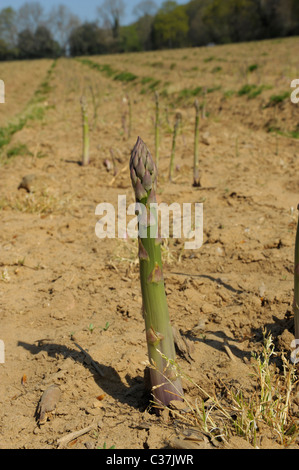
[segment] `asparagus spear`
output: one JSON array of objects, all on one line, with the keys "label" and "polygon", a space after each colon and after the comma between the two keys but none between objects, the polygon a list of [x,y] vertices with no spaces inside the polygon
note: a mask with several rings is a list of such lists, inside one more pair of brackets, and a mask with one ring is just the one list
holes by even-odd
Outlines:
[{"label": "asparagus spear", "polygon": [[173,134],[172,149],[170,160],[169,173],[169,180],[171,183],[173,176],[174,166],[174,162],[176,145],[176,141],[177,133],[181,119],[181,114],[179,113],[177,113],[175,119]]},{"label": "asparagus spear", "polygon": [[156,110],[155,129],[155,153],[156,165],[158,168],[159,164],[159,95],[157,91],[156,90],[155,95]]},{"label": "asparagus spear", "polygon": [[172,328],[170,322],[163,277],[160,242],[158,234],[158,226],[157,207],[151,203],[156,203],[156,193],[157,171],[156,166],[148,149],[139,136],[132,152],[130,162],[130,169],[132,184],[135,191],[136,201],[141,209],[139,213],[139,235],[138,239],[141,289],[143,302],[143,312],[144,316],[149,359],[153,366],[150,370],[150,377],[153,395],[157,402],[167,406],[171,400],[183,399],[183,392],[180,379],[177,375],[173,363],[175,359],[175,351]]},{"label": "asparagus spear", "polygon": [[[295,335],[295,339],[299,339],[299,222],[298,220],[297,228],[295,244],[295,249],[294,272],[294,315]],[[299,203],[297,209],[299,210]]]},{"label": "asparagus spear", "polygon": [[199,172],[198,167],[198,150],[199,130],[199,109],[200,111],[198,99],[197,101],[197,98],[194,103],[195,108],[196,112],[195,123],[195,127],[194,148],[194,159],[193,180],[193,186],[195,187],[200,186]]},{"label": "asparagus spear", "polygon": [[82,165],[84,166],[89,164],[89,128],[88,124],[87,105],[86,99],[83,95],[81,98],[82,124],[83,132],[83,146]]}]

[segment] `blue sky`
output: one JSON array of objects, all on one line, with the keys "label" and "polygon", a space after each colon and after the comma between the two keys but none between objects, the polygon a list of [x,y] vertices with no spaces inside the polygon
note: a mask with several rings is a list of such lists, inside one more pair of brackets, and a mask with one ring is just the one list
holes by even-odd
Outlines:
[{"label": "blue sky", "polygon": [[[95,19],[95,15],[97,7],[101,5],[102,1],[103,0],[40,0],[39,3],[44,6],[46,12],[54,5],[63,4],[69,7],[73,13],[77,15],[83,21],[92,21]],[[125,16],[122,23],[124,25],[132,23],[136,18],[133,14],[133,10],[136,5],[141,2],[139,0],[125,0]],[[10,6],[17,10],[21,6],[25,3],[31,0],[14,0],[8,1],[2,0],[0,4],[0,9]],[[154,0],[158,7],[162,6],[163,0]],[[188,0],[176,0],[178,4],[184,4],[188,2]]]}]

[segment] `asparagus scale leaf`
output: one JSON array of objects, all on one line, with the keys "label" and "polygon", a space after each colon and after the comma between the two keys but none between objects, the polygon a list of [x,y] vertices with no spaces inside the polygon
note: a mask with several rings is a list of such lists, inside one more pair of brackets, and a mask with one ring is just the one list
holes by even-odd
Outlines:
[{"label": "asparagus scale leaf", "polygon": [[143,302],[143,313],[145,322],[146,338],[148,349],[149,360],[153,367],[150,368],[150,377],[153,395],[157,402],[167,406],[171,400],[182,400],[183,394],[182,386],[174,365],[175,357],[175,349],[172,329],[170,321],[163,277],[163,271],[158,224],[156,201],[157,168],[147,147],[139,136],[132,152],[130,162],[130,171],[132,184],[135,192],[136,205],[139,209],[138,221],[139,231],[138,241],[139,245],[139,257],[141,289]]}]

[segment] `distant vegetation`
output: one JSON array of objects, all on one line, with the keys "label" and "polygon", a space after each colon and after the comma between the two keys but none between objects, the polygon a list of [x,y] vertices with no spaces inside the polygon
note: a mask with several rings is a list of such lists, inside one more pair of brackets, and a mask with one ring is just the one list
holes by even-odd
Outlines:
[{"label": "distant vegetation", "polygon": [[64,5],[55,6],[47,14],[39,2],[24,3],[17,11],[11,7],[0,10],[0,60],[31,59],[46,57],[97,55],[102,54],[201,46],[299,35],[299,0],[192,0],[182,6],[171,0],[166,0],[159,9],[153,0],[142,0],[134,10],[136,21],[130,25],[122,26],[126,5],[123,0],[104,0],[98,9],[95,22],[83,22]]}]

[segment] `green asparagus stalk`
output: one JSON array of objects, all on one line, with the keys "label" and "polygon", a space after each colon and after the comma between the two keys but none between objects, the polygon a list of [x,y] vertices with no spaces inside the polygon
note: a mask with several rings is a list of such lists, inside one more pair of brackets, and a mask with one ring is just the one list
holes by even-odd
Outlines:
[{"label": "green asparagus stalk", "polygon": [[[295,339],[299,339],[299,222],[298,220],[297,227],[297,228],[295,244],[294,277],[294,317],[295,335]],[[299,211],[299,204],[297,208]]]},{"label": "green asparagus stalk", "polygon": [[83,130],[83,150],[82,161],[82,165],[85,166],[89,164],[89,127],[88,123],[87,106],[86,98],[83,95],[81,98],[82,124]]},{"label": "green asparagus stalk", "polygon": [[156,110],[155,127],[155,158],[157,169],[159,166],[159,95],[157,91],[156,90],[155,95]]},{"label": "green asparagus stalk", "polygon": [[128,138],[132,137],[131,136],[132,122],[132,107],[130,97],[127,93],[128,109],[129,118],[128,133]]},{"label": "green asparagus stalk", "polygon": [[196,113],[195,118],[195,124],[194,145],[194,160],[193,181],[193,186],[196,187],[202,186],[200,185],[199,174],[198,164],[199,144],[199,117],[200,109],[198,100],[196,99],[194,103]]},{"label": "green asparagus stalk", "polygon": [[156,200],[157,168],[148,149],[139,136],[132,152],[130,162],[130,170],[132,183],[135,193],[136,202],[139,203],[139,230],[138,234],[140,275],[141,287],[147,344],[150,363],[155,367],[150,367],[150,377],[153,395],[157,402],[167,406],[171,400],[182,400],[183,394],[182,386],[174,365],[175,357],[175,351],[172,327],[171,327],[163,277],[163,272],[158,224]]},{"label": "green asparagus stalk", "polygon": [[204,91],[204,95],[202,109],[202,119],[206,119],[206,101],[207,89],[205,86]]},{"label": "green asparagus stalk", "polygon": [[181,114],[179,113],[176,114],[176,115],[173,133],[172,150],[170,159],[169,174],[169,181],[171,182],[173,177],[174,165],[174,161],[176,145],[176,141],[177,133],[181,118]]}]

